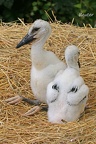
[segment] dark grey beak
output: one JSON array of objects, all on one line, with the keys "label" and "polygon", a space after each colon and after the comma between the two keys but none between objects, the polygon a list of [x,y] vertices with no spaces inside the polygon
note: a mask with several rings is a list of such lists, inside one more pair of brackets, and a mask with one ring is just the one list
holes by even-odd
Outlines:
[{"label": "dark grey beak", "polygon": [[78,65],[80,69],[81,66],[79,60],[78,61]]},{"label": "dark grey beak", "polygon": [[27,34],[20,42],[21,43],[17,44],[16,48],[20,48],[22,46],[26,44],[28,44],[36,39],[36,38],[33,37],[36,35],[31,35]]}]

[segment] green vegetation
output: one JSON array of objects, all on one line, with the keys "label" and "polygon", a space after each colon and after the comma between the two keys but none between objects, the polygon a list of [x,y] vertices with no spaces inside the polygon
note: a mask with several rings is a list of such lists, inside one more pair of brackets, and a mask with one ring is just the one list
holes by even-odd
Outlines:
[{"label": "green vegetation", "polygon": [[45,19],[43,20],[48,20],[48,14],[47,16],[46,11],[54,21],[54,18],[52,14],[52,10],[54,13],[54,14],[59,21],[67,23],[72,22],[72,19],[74,19],[74,24],[81,26],[83,25],[83,23],[87,24],[91,24],[94,28],[96,21],[96,0],[73,0],[75,1],[69,0],[18,0],[0,0],[0,19],[5,22],[9,22],[12,21],[17,20],[18,17],[22,19],[23,18],[24,18],[24,22],[31,22],[37,19],[38,18]]}]

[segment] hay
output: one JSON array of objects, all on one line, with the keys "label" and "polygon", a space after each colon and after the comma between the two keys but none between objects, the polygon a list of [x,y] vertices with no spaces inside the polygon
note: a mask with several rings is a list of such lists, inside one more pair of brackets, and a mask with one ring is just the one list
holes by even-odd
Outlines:
[{"label": "hay", "polygon": [[96,140],[96,29],[84,27],[82,28],[71,25],[65,24],[61,24],[58,22],[56,23],[52,23],[52,34],[50,38],[45,45],[45,49],[53,51],[62,60],[64,60],[64,48],[70,44],[74,44],[79,47],[80,51],[80,57],[81,67],[80,72],[90,89],[89,98],[88,102],[90,107],[85,113],[83,117],[81,118],[79,122],[75,122],[65,123],[63,125],[53,124],[48,123],[47,116],[46,112],[41,112],[31,117],[26,118],[21,115],[31,108],[28,104],[22,103],[16,106],[8,105],[4,102],[5,99],[13,96],[17,94],[26,96],[24,97],[34,98],[30,88],[30,69],[31,65],[30,54],[30,45],[27,45],[19,49],[15,49],[15,47],[20,40],[26,33],[30,26],[30,24],[25,25],[23,24],[17,25],[19,24],[13,23],[6,24],[2,23],[0,26],[0,144],[58,144],[95,144]]}]

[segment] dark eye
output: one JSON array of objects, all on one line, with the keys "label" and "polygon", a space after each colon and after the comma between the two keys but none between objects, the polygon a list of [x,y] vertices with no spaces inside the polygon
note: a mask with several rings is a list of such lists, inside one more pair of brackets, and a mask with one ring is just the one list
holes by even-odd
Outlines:
[{"label": "dark eye", "polygon": [[33,33],[39,30],[40,28],[35,27],[34,29],[33,27],[32,33]]}]

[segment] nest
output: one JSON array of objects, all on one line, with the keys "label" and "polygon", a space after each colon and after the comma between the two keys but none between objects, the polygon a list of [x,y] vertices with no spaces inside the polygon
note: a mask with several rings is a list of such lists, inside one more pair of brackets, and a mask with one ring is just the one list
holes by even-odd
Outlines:
[{"label": "nest", "polygon": [[45,49],[53,51],[63,62],[64,60],[64,52],[67,45],[73,44],[79,47],[80,51],[80,61],[81,65],[80,74],[84,79],[86,84],[89,86],[90,90],[88,104],[88,108],[83,116],[79,121],[66,123],[62,124],[53,124],[49,123],[47,117],[47,113],[43,111],[39,112],[33,116],[27,117],[22,117],[22,114],[29,110],[32,106],[29,105],[23,102],[17,105],[9,105],[4,102],[4,100],[10,97],[17,95],[22,95],[30,98],[34,98],[30,86],[30,71],[31,67],[30,50],[30,45],[26,45],[19,49],[15,48],[18,42],[24,37],[28,30],[31,24],[26,25],[22,23],[21,24],[11,23],[7,24],[3,22],[0,26],[0,144],[59,144],[95,144],[96,140],[96,28],[87,27],[82,27],[82,28],[71,25],[65,24],[61,24],[58,22],[54,23],[51,23],[52,29],[52,35],[48,40],[45,45]]}]

